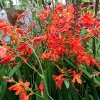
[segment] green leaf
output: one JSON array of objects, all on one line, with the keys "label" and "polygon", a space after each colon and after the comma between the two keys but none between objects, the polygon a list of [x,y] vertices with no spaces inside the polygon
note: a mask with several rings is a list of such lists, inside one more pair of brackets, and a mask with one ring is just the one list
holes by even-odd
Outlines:
[{"label": "green leaf", "polygon": [[75,89],[74,87],[70,86],[70,89],[72,94],[73,100],[79,100],[78,94]]},{"label": "green leaf", "polygon": [[65,59],[66,62],[74,68],[76,68],[76,66],[72,63],[73,62],[67,59]]},{"label": "green leaf", "polygon": [[22,76],[21,75],[21,73],[19,69],[18,70],[17,68],[16,74],[19,80]]},{"label": "green leaf", "polygon": [[[7,99],[5,100],[16,100],[16,97],[19,97],[17,96],[15,96],[12,92],[8,91],[8,88],[5,93],[5,96],[3,96]],[[17,98],[17,100],[18,100],[18,99]]]},{"label": "green leaf", "polygon": [[69,84],[70,85],[68,80],[65,80],[64,82],[67,89],[69,88]]},{"label": "green leaf", "polygon": [[24,81],[29,80],[30,71],[29,73],[29,71],[30,67],[26,65],[24,65],[23,68],[24,80]]},{"label": "green leaf", "polygon": [[20,67],[21,66],[21,62],[19,62],[18,65],[13,68],[8,75],[9,78],[11,78],[14,74]]},{"label": "green leaf", "polygon": [[0,87],[0,100],[2,100],[3,97],[7,87],[7,83],[4,81],[3,81],[1,86]]},{"label": "green leaf", "polygon": [[90,99],[93,100],[94,100],[93,95],[89,95]]},{"label": "green leaf", "polygon": [[85,97],[87,100],[91,100],[89,98],[89,95],[88,84],[87,84],[85,92]]},{"label": "green leaf", "polygon": [[[83,73],[87,76],[88,76],[89,79],[91,75],[86,69],[85,66],[81,65],[80,67],[80,71],[81,69]],[[100,81],[95,78],[94,77],[94,81],[96,84],[100,84]]]},{"label": "green leaf", "polygon": [[57,93],[58,100],[63,100],[63,96],[61,90],[59,89],[58,88]]},{"label": "green leaf", "polygon": [[38,0],[38,3],[39,7],[42,7],[42,0]]}]

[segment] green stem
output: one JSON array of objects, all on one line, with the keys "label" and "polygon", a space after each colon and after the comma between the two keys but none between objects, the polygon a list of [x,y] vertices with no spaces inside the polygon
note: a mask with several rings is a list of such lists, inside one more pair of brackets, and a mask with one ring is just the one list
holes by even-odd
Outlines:
[{"label": "green stem", "polygon": [[93,50],[94,58],[96,57],[96,39],[93,37],[92,49]]},{"label": "green stem", "polygon": [[38,73],[38,75],[42,78],[44,77],[37,71],[38,70],[34,68],[36,67],[33,67],[23,59],[20,55],[19,53],[18,56],[20,56],[21,59],[31,68]]},{"label": "green stem", "polygon": [[[44,82],[45,88],[49,98],[53,98],[50,96],[47,88],[45,77],[44,79],[45,76],[42,65],[35,51],[34,47],[33,47],[30,45],[29,45],[32,50],[33,50],[34,54],[35,55],[37,59],[42,72],[43,77],[42,78]],[[53,100],[54,99],[52,99],[52,100]]]}]

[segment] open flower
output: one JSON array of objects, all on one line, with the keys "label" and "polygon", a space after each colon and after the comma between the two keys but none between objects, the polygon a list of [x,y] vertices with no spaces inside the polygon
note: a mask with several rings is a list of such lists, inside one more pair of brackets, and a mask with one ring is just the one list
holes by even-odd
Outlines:
[{"label": "open flower", "polygon": [[32,90],[28,87],[30,84],[30,82],[26,82],[24,83],[20,77],[19,82],[20,83],[15,82],[12,77],[12,79],[7,78],[9,77],[4,76],[1,78],[6,79],[6,82],[12,82],[16,83],[7,89],[10,91],[15,90],[15,92],[16,90],[15,95],[19,95],[20,93],[20,96],[21,100],[29,100],[29,98],[33,93],[32,92],[27,95],[27,91],[30,90],[28,91]]},{"label": "open flower", "polygon": [[41,13],[38,13],[39,18],[40,16],[40,21],[44,22],[49,16],[50,14],[50,9],[43,9],[45,10]]},{"label": "open flower", "polygon": [[100,65],[100,63],[92,57],[91,56],[88,52],[83,52],[76,55],[76,61],[80,64],[84,64],[85,63],[89,66],[90,66],[94,67],[95,65],[98,66]]},{"label": "open flower", "polygon": [[29,97],[33,94],[31,93],[27,95],[26,94],[25,92],[21,94],[20,98],[23,100],[29,100]]},{"label": "open flower", "polygon": [[76,80],[79,84],[82,84],[81,75],[82,77],[82,70],[81,72],[77,74],[76,71],[73,71],[72,78],[73,76],[72,83],[73,84],[75,84]]},{"label": "open flower", "polygon": [[17,20],[19,20],[24,17],[25,17],[26,13],[24,12],[21,14],[17,14]]},{"label": "open flower", "polygon": [[22,79],[19,79],[19,83],[17,83],[7,89],[9,89],[9,91],[15,90],[16,91],[15,95],[17,95],[21,93],[25,93],[28,89],[26,88],[31,84],[28,82],[23,83]]},{"label": "open flower", "polygon": [[7,48],[3,46],[0,46],[0,58],[2,58],[6,53],[7,52]]},{"label": "open flower", "polygon": [[67,79],[62,77],[65,75],[62,74],[57,76],[55,75],[52,76],[53,80],[57,81],[56,82],[56,86],[58,89],[58,86],[61,90],[62,88],[62,83],[65,82],[63,81]]},{"label": "open flower", "polygon": [[5,65],[6,65],[10,62],[8,61],[13,61],[15,58],[15,54],[8,53],[6,54],[5,54],[3,59],[2,59],[0,63],[4,64]]}]

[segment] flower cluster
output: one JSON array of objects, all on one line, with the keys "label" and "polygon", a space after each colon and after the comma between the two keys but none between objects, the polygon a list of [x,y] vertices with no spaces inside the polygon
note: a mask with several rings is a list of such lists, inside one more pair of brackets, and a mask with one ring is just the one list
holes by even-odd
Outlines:
[{"label": "flower cluster", "polygon": [[[46,49],[39,57],[41,59],[45,59],[50,61],[53,60],[56,62],[59,62],[59,58],[64,58],[64,56],[65,54],[69,56],[70,57],[75,57],[75,62],[77,62],[79,64],[84,64],[84,63],[90,66],[94,67],[94,65],[98,66],[100,65],[98,61],[93,58],[85,49],[83,45],[84,44],[84,40],[88,40],[94,36],[97,36],[98,38],[99,32],[99,27],[100,27],[99,23],[98,18],[94,17],[92,12],[89,12],[82,14],[81,15],[79,10],[72,5],[63,5],[59,3],[58,3],[55,8],[53,14],[52,11],[49,18],[52,19],[51,23],[47,25],[46,25],[47,30],[44,35],[45,39],[43,39],[47,48]],[[81,36],[82,30],[83,27],[87,34],[82,34]],[[42,19],[42,16],[40,16],[40,19]],[[46,20],[45,18],[44,22],[45,24],[45,20]],[[48,20],[48,17],[47,18]]]}]

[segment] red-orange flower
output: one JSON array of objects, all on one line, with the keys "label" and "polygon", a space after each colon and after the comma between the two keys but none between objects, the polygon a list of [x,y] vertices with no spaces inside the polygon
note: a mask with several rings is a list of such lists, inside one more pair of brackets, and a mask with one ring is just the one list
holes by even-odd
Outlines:
[{"label": "red-orange flower", "polygon": [[50,61],[53,60],[56,62],[58,62],[58,55],[53,53],[53,51],[52,53],[51,51],[47,53],[45,52],[38,57],[41,59],[45,59]]},{"label": "red-orange flower", "polygon": [[80,64],[84,64],[85,63],[89,66],[95,67],[94,66],[94,65],[99,66],[100,65],[97,60],[96,61],[93,57],[92,58],[88,52],[83,52],[76,55],[76,61]]},{"label": "red-orange flower", "polygon": [[84,51],[84,49],[82,45],[82,40],[81,42],[80,37],[74,37],[72,38],[71,38],[68,40],[67,41],[68,44],[69,42],[70,50],[69,52],[72,54],[75,54],[80,53]]},{"label": "red-orange flower", "polygon": [[5,35],[9,35],[14,39],[18,41],[19,41],[19,39],[17,35],[15,34],[13,30],[16,28],[9,24],[7,25],[2,27],[1,30],[3,31],[4,35],[5,37]]},{"label": "red-orange flower", "polygon": [[39,37],[37,37],[33,38],[33,42],[39,42],[43,41],[43,37],[41,36]]},{"label": "red-orange flower", "polygon": [[77,74],[76,71],[73,71],[72,78],[73,76],[72,83],[73,84],[75,84],[76,80],[79,84],[82,84],[81,75],[82,77],[82,70],[81,72]]},{"label": "red-orange flower", "polygon": [[81,14],[81,18],[80,16],[79,21],[80,25],[85,26],[87,28],[91,27],[94,23],[96,20],[97,19],[93,17],[93,13],[90,12],[82,15]]},{"label": "red-orange flower", "polygon": [[42,21],[44,21],[49,17],[50,13],[50,9],[44,9],[44,10],[42,13],[38,13],[39,18],[40,16],[40,21],[44,22]]},{"label": "red-orange flower", "polygon": [[16,28],[16,31],[17,33],[22,35],[26,33],[21,29],[19,28]]},{"label": "red-orange flower", "polygon": [[15,59],[15,55],[13,54],[7,53],[1,61],[1,63],[6,65],[7,63],[8,65],[9,61],[13,61]]},{"label": "red-orange flower", "polygon": [[38,88],[39,91],[43,92],[44,91],[44,87],[42,82],[41,82]]},{"label": "red-orange flower", "polygon": [[26,95],[25,91],[24,93],[22,93],[20,97],[21,99],[22,100],[29,100],[29,98],[32,94],[31,93],[27,95]]},{"label": "red-orange flower", "polygon": [[32,27],[35,27],[36,25],[36,23],[32,22]]},{"label": "red-orange flower", "polygon": [[1,58],[6,54],[7,50],[7,48],[3,46],[1,46],[0,49],[0,58]]},{"label": "red-orange flower", "polygon": [[7,89],[9,89],[9,91],[15,90],[16,91],[15,95],[19,95],[18,94],[26,92],[27,89],[28,91],[27,87],[31,84],[28,82],[23,83],[22,79],[19,79],[19,83],[17,83]]},{"label": "red-orange flower", "polygon": [[26,15],[24,11],[22,14],[17,14],[17,20],[19,20],[25,16]]},{"label": "red-orange flower", "polygon": [[91,36],[95,36],[98,37],[99,33],[97,30],[92,28],[93,29],[88,29],[86,30]]},{"label": "red-orange flower", "polygon": [[0,29],[1,29],[6,26],[7,26],[7,23],[3,21],[0,21]]},{"label": "red-orange flower", "polygon": [[61,12],[63,9],[63,4],[59,3],[55,6],[57,7],[54,9],[55,13]]},{"label": "red-orange flower", "polygon": [[62,83],[65,82],[63,81],[67,79],[62,77],[65,75],[62,74],[57,76],[56,75],[52,75],[53,80],[57,81],[56,82],[56,86],[58,89],[58,86],[61,90],[62,88]]},{"label": "red-orange flower", "polygon": [[27,53],[31,55],[33,52],[31,48],[25,43],[21,43],[23,44],[19,45],[17,49],[20,53],[21,54],[23,54]]},{"label": "red-orange flower", "polygon": [[21,80],[23,79],[19,79],[19,83],[17,83],[7,89],[9,89],[9,91],[15,90],[15,92],[16,90],[15,95],[21,94],[20,98],[23,100],[28,100],[30,95],[32,94],[28,94],[27,96],[26,91],[28,90],[27,87],[31,84],[29,82],[25,82],[25,83]]}]

